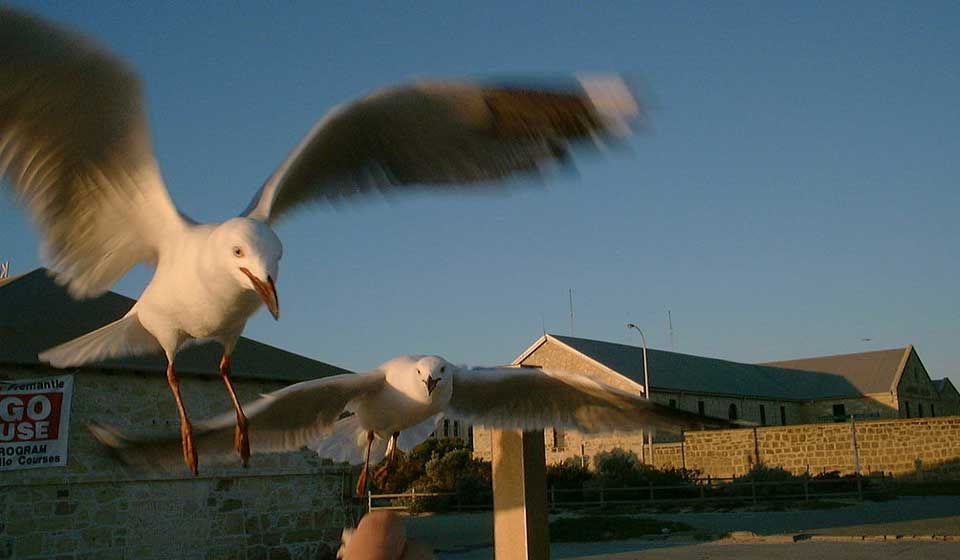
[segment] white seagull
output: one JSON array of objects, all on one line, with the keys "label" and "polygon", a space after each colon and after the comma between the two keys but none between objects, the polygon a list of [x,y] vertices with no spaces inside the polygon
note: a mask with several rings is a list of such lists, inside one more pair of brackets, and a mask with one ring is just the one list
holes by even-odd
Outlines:
[{"label": "white seagull", "polygon": [[[357,495],[364,495],[369,464],[387,455],[387,462],[375,476],[385,477],[393,464],[397,447],[406,451],[427,438],[441,417],[460,420],[466,423],[502,429],[536,430],[548,427],[571,429],[584,433],[664,429],[670,430],[736,427],[734,423],[665,406],[582,375],[529,368],[460,368],[437,356],[399,356],[366,373],[338,375],[294,384],[269,394],[245,406],[249,417],[253,453],[291,451],[310,446],[322,457],[353,462],[365,446],[364,465],[356,488]],[[176,439],[162,436],[153,438],[128,435],[115,428],[94,423],[89,427],[98,440],[116,451],[121,459],[128,463],[154,466],[168,464],[177,457]],[[225,414],[198,424],[196,438],[205,451],[204,458],[215,462],[230,454],[232,414]],[[354,414],[341,418],[346,411]]]},{"label": "white seagull", "polygon": [[574,144],[601,145],[629,134],[627,121],[638,115],[637,103],[618,77],[582,79],[576,91],[487,86],[463,81],[421,82],[385,89],[330,111],[314,126],[262,186],[241,216],[222,223],[200,224],[181,214],[170,199],[153,153],[137,76],[120,59],[88,39],[8,7],[0,7],[0,179],[5,178],[41,227],[45,251],[59,280],[78,299],[101,294],[138,262],[155,267],[155,274],[132,309],[122,319],[42,353],[39,358],[61,368],[114,357],[163,351],[167,360],[167,379],[179,411],[184,461],[196,474],[197,456],[174,365],[176,352],[191,341],[212,340],[224,345],[219,369],[236,411],[235,447],[245,466],[250,453],[246,419],[230,380],[230,355],[248,319],[263,303],[275,318],[279,317],[276,283],[283,246],[271,226],[292,210],[309,202],[335,200],[365,192],[417,185],[484,184],[518,174],[535,175],[564,162]]}]

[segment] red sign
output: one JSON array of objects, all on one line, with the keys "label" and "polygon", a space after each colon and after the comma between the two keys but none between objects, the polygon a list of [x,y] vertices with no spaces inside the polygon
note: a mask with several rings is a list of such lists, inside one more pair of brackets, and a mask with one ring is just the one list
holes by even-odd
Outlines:
[{"label": "red sign", "polygon": [[55,440],[58,438],[63,397],[63,392],[53,392],[49,393],[19,394],[8,394],[0,397],[0,442],[9,443]]}]

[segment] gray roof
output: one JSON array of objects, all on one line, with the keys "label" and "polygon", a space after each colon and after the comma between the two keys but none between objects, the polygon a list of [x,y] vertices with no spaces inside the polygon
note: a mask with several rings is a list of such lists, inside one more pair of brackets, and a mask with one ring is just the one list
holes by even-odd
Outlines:
[{"label": "gray roof", "polygon": [[950,390],[956,394],[957,390],[952,383],[949,378],[940,378],[942,379],[931,380],[937,390],[938,394],[943,394],[945,390]]},{"label": "gray roof", "polygon": [[[27,366],[45,365],[37,359],[37,353],[98,328],[123,316],[136,301],[113,292],[85,300],[75,300],[47,274],[46,269],[39,268],[31,272],[0,281],[0,363]],[[239,341],[232,356],[233,376],[286,382],[310,379],[350,372],[343,369],[242,337]],[[217,343],[188,347],[179,353],[176,360],[178,373],[219,376],[218,364],[222,349]],[[165,360],[159,353],[155,355],[115,359],[84,367],[142,371],[165,371]]]},{"label": "gray roof", "polygon": [[[648,368],[652,392],[657,390],[746,396],[782,400],[810,400],[835,397],[852,397],[861,395],[860,391],[842,376],[827,373],[807,371],[802,374],[790,369],[734,362],[648,348]],[[594,340],[554,335],[547,336],[587,356],[639,384],[643,385],[643,350],[638,347]]]},{"label": "gray roof", "polygon": [[902,365],[912,350],[911,346],[906,347],[875,351],[772,362],[763,364],[782,368],[830,373],[843,376],[862,393],[881,393],[893,390]]}]

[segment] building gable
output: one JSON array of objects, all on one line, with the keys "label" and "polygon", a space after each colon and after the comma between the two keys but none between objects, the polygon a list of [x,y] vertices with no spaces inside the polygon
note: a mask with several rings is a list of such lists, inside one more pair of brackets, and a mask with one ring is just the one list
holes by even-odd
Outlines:
[{"label": "building gable", "polygon": [[581,353],[565,344],[552,335],[545,335],[514,360],[513,364],[528,367],[537,367],[578,373],[604,383],[632,393],[643,392],[643,386],[617,372],[588,356]]}]

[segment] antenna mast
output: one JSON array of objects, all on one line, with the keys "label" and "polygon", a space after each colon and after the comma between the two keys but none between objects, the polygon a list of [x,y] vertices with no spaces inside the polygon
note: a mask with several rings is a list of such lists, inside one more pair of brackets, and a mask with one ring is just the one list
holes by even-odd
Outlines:
[{"label": "antenna mast", "polygon": [[671,350],[675,352],[676,348],[674,331],[672,323],[672,319],[671,310],[668,309],[668,318],[669,334]]},{"label": "antenna mast", "polygon": [[568,289],[569,298],[569,302],[570,324],[570,335],[574,337],[574,310],[573,303],[572,288]]}]

